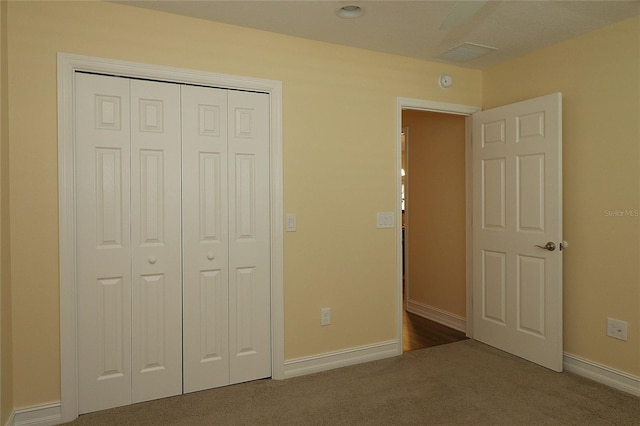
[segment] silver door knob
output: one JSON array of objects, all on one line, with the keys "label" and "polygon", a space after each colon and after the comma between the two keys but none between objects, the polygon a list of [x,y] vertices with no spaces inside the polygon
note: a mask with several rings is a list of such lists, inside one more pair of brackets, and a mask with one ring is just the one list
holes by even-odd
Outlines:
[{"label": "silver door knob", "polygon": [[536,247],[537,247],[548,250],[549,251],[554,251],[556,248],[556,244],[552,242],[547,242],[545,245],[545,246],[536,245]]},{"label": "silver door knob", "polygon": [[149,256],[148,261],[151,264],[155,264],[156,262],[156,258],[153,256]]}]

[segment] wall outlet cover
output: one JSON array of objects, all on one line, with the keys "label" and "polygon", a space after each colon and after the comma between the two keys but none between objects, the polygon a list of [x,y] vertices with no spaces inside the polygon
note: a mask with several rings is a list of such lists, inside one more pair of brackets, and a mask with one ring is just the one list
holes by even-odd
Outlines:
[{"label": "wall outlet cover", "polygon": [[621,340],[627,341],[628,327],[628,322],[611,318],[607,318],[607,336]]}]

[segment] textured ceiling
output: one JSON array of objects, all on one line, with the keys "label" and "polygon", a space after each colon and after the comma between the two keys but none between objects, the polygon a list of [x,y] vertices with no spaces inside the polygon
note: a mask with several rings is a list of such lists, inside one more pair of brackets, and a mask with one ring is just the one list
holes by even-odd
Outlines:
[{"label": "textured ceiling", "polygon": [[[252,28],[326,42],[480,69],[511,59],[627,18],[640,14],[640,1],[487,1],[470,17],[456,25],[449,15],[464,16],[467,1],[404,1],[396,0],[360,1],[311,1],[307,0],[287,1],[248,1],[244,0],[222,1],[147,1],[118,1],[118,3]],[[478,58],[463,62],[447,60],[439,57],[444,52],[464,42],[494,47],[498,50]],[[366,10],[364,15],[355,19],[344,19],[337,16],[334,11],[343,5],[357,4]]]}]

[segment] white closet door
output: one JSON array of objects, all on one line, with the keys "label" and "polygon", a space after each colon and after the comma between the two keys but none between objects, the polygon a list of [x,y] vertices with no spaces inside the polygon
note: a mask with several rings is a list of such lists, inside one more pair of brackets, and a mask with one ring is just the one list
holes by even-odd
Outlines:
[{"label": "white closet door", "polygon": [[129,202],[130,198],[129,158],[130,154],[129,80],[125,79],[76,73],[75,168],[76,172],[77,258],[78,369],[79,377],[78,407],[81,414],[131,403],[131,282]]},{"label": "white closet door", "polygon": [[270,295],[269,147],[269,96],[262,94],[185,86],[182,90],[183,112],[183,189],[184,335],[184,391],[188,392],[271,376]]},{"label": "white closet door", "polygon": [[182,86],[183,151],[183,242],[184,352],[184,392],[191,392],[229,384],[228,279],[228,248],[227,133],[227,90]]},{"label": "white closet door", "polygon": [[133,403],[182,393],[182,288],[181,265],[181,175],[180,87],[175,84],[135,80],[131,80],[131,198],[132,246],[132,398]]},{"label": "white closet door", "polygon": [[229,130],[228,134],[229,156],[229,302],[230,383],[237,383],[271,376],[270,311],[270,251],[269,142],[270,138],[269,119],[269,95],[260,93],[229,91]]},{"label": "white closet door", "polygon": [[270,304],[269,131],[269,95],[112,77],[78,74],[76,78],[76,131],[78,310],[79,413],[84,413],[182,393],[187,392],[271,376]]}]

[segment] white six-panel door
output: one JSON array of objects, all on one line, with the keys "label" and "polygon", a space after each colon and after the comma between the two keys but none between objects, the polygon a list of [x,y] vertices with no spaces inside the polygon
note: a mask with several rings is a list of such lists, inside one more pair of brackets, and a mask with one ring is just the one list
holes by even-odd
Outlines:
[{"label": "white six-panel door", "polygon": [[78,315],[79,413],[271,376],[270,337],[269,106],[268,95],[103,76],[76,74],[76,147],[78,254]]},{"label": "white six-panel door", "polygon": [[[562,255],[560,248],[562,237],[562,156],[561,94],[558,93],[477,113],[473,117],[473,332],[476,339],[557,371],[562,371]],[[556,246],[554,250],[543,248],[549,242]]]}]

